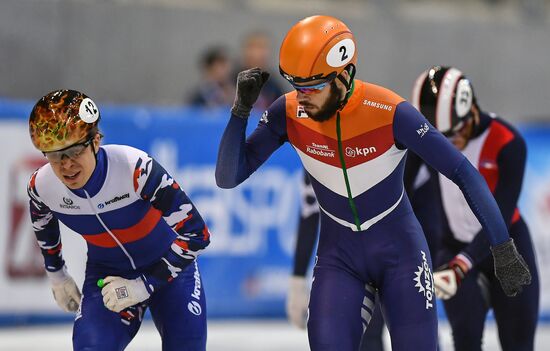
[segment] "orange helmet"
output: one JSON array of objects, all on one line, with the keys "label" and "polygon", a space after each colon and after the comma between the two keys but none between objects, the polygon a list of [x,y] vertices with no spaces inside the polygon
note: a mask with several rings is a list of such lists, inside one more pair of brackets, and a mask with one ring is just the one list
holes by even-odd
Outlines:
[{"label": "orange helmet", "polygon": [[40,99],[34,106],[29,119],[29,130],[32,142],[36,148],[43,152],[48,152],[61,150],[86,139],[97,133],[100,116],[99,110],[93,101],[82,93],[72,90],[57,90],[51,92]]},{"label": "orange helmet", "polygon": [[350,65],[355,65],[357,60],[355,39],[350,29],[341,21],[333,17],[317,15],[305,18],[293,26],[289,31],[283,41],[280,49],[279,62],[280,73],[292,84],[297,83],[306,83],[310,81],[322,79],[329,80],[336,78],[340,73]]}]

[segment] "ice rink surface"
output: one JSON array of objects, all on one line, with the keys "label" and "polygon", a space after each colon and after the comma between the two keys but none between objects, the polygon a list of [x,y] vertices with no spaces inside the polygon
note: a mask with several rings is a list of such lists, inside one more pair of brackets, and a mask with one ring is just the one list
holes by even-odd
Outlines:
[{"label": "ice rink surface", "polygon": [[[284,321],[252,321],[209,321],[207,351],[288,351],[309,350],[306,332],[293,328]],[[60,351],[71,350],[71,324],[53,326],[10,328],[0,329],[0,351]],[[137,335],[126,350],[133,351],[141,351],[160,350],[160,339],[151,321],[146,321]],[[537,333],[535,350],[550,350],[550,324],[540,324]],[[497,340],[496,331],[494,323],[488,323],[484,339],[484,351],[491,351],[500,350]],[[453,350],[449,328],[446,323],[441,323],[440,328],[440,335],[441,351],[447,351]],[[386,350],[392,350],[389,346],[389,337],[386,332],[385,339]]]}]

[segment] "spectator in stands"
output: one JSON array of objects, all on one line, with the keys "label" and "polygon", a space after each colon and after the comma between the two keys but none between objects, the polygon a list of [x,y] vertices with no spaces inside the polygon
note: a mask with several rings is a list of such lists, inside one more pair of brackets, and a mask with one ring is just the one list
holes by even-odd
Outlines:
[{"label": "spectator in stands", "polygon": [[[247,32],[241,42],[241,51],[240,66],[233,76],[236,82],[237,72],[251,68],[258,67],[271,73],[270,57],[273,56],[271,41],[271,36],[266,32],[259,30]],[[255,108],[262,111],[267,109],[275,100],[285,92],[277,82],[276,79],[270,79],[265,84],[256,103]],[[271,74],[272,78],[277,75]]]},{"label": "spectator in stands", "polygon": [[232,104],[235,95],[234,84],[231,78],[232,66],[226,47],[220,46],[214,46],[207,49],[203,54],[200,60],[201,72],[201,81],[197,88],[191,93],[188,99],[188,103],[194,106],[209,107],[228,106]]}]

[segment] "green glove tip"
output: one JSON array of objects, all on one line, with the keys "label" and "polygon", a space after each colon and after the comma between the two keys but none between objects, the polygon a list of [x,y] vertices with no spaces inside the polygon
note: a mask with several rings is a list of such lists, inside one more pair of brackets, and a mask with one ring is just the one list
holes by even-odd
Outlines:
[{"label": "green glove tip", "polygon": [[105,284],[103,279],[99,279],[97,282],[97,286],[100,288],[102,288],[106,285]]}]

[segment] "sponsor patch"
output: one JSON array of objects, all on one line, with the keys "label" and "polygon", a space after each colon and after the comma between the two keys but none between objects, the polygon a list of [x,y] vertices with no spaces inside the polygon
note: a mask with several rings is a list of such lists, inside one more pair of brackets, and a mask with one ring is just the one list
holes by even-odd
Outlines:
[{"label": "sponsor patch", "polygon": [[430,128],[428,124],[426,123],[424,123],[424,124],[420,126],[420,128],[416,130],[417,133],[420,137],[421,138],[428,132]]},{"label": "sponsor patch", "polygon": [[393,107],[394,106],[366,99],[363,101],[363,105],[365,105],[371,107],[388,111],[392,111]]},{"label": "sponsor patch", "polygon": [[190,301],[187,306],[189,311],[193,314],[198,316],[202,313],[202,309],[200,305],[197,301]]},{"label": "sponsor patch", "polygon": [[424,296],[426,301],[425,307],[426,309],[433,308],[433,301],[435,294],[435,290],[432,272],[428,263],[426,255],[424,251],[420,251],[422,256],[421,262],[419,266],[417,266],[418,270],[414,273],[416,277],[412,278],[415,283],[414,287],[418,288],[418,292]]},{"label": "sponsor patch", "polygon": [[296,117],[299,118],[308,118],[308,116],[304,109],[304,107],[299,105],[298,107],[297,105],[297,110]]},{"label": "sponsor patch", "polygon": [[306,152],[312,154],[319,156],[326,157],[334,158],[335,156],[335,151],[329,148],[328,145],[323,145],[319,144],[313,143],[311,145],[307,145],[306,148]]},{"label": "sponsor patch", "polygon": [[268,112],[266,109],[262,115],[260,119],[260,122],[262,122],[266,124],[269,122],[268,116]]},{"label": "sponsor patch", "polygon": [[346,152],[346,156],[351,157],[362,156],[366,156],[369,154],[376,153],[377,151],[376,147],[372,146],[370,147],[362,147],[364,148],[358,147],[353,148],[351,147],[346,147],[345,154]]}]

